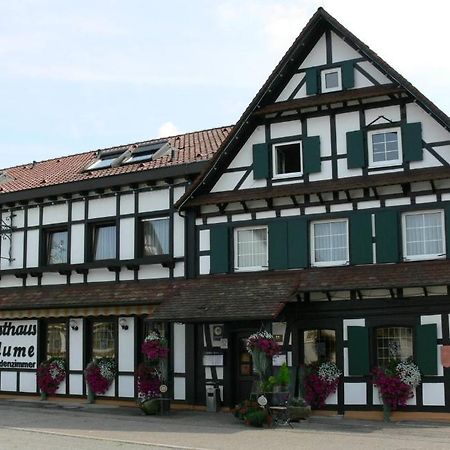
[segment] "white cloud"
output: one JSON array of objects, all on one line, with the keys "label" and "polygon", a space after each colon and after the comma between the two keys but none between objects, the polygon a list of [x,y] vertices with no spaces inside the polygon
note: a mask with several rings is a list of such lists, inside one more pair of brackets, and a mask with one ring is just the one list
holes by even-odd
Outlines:
[{"label": "white cloud", "polygon": [[158,133],[158,137],[165,137],[172,136],[176,135],[180,133],[176,126],[175,126],[172,122],[168,121],[162,124],[159,128]]},{"label": "white cloud", "polygon": [[255,21],[257,27],[263,32],[269,49],[278,52],[287,50],[297,36],[308,19],[311,11],[311,2],[299,1],[289,4],[285,2],[270,2],[268,3],[255,0],[237,3],[232,1],[226,1],[219,4],[217,8],[217,14],[223,27],[235,27]]}]

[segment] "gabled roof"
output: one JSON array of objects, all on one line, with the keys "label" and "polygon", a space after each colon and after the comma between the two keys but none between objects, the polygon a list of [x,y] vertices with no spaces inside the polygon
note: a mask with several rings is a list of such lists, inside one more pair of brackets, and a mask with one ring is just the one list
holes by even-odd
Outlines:
[{"label": "gabled roof", "polygon": [[[230,131],[232,126],[223,127],[182,134],[165,138],[173,149],[172,153],[153,160],[133,164],[121,165],[117,167],[97,170],[84,170],[96,160],[99,153],[114,152],[125,152],[132,144],[124,145],[101,150],[92,151],[18,166],[0,170],[3,175],[0,179],[0,204],[6,194],[39,189],[40,188],[97,179],[132,173],[153,171],[159,169],[173,167],[207,161],[214,155]],[[155,139],[137,143],[139,146],[147,145],[161,141],[161,139]],[[114,185],[114,180],[110,181]]]},{"label": "gabled roof", "polygon": [[[221,173],[220,168],[224,167],[231,162],[238,151],[240,146],[250,135],[255,126],[257,113],[261,109],[274,103],[289,76],[295,71],[317,42],[326,29],[330,29],[372,62],[375,66],[389,77],[392,81],[392,86],[399,88],[415,99],[419,105],[427,111],[443,126],[450,131],[450,120],[448,116],[378,55],[327,12],[320,6],[273,71],[222,144],[218,152],[185,194],[175,205],[179,208],[184,207],[190,198],[208,192]],[[318,101],[327,94],[320,94],[310,98]]]}]

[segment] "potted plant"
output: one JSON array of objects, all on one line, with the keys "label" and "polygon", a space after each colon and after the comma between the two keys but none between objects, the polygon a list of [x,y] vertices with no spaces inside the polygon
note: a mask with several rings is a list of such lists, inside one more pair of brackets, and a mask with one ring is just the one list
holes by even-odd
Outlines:
[{"label": "potted plant", "polygon": [[87,366],[84,372],[88,390],[87,395],[88,399],[88,403],[94,403],[96,395],[102,395],[106,393],[111,385],[116,375],[116,365],[113,358],[104,357],[98,359],[94,358]]},{"label": "potted plant", "polygon": [[413,397],[414,391],[421,382],[421,376],[420,371],[417,365],[413,363],[411,359],[404,361],[394,359],[388,362],[387,368],[380,368],[378,367],[373,370],[373,383],[378,389],[380,397],[383,403],[383,411],[384,421],[390,422],[391,411],[406,405],[409,399]]},{"label": "potted plant", "polygon": [[65,360],[58,357],[52,357],[41,363],[37,371],[37,379],[39,390],[40,390],[41,400],[46,400],[48,395],[52,395],[56,393],[61,383],[65,378],[66,374],[65,365]]},{"label": "potted plant", "polygon": [[161,401],[160,402],[161,395],[160,388],[161,384],[160,375],[157,369],[142,362],[138,367],[136,380],[138,396],[138,405],[146,415],[152,415],[160,413]]},{"label": "potted plant", "polygon": [[237,405],[233,412],[234,416],[249,426],[257,427],[261,427],[265,426],[270,427],[272,423],[272,417],[266,408],[260,406],[257,402],[246,400]]},{"label": "potted plant", "polygon": [[280,367],[277,374],[274,378],[274,382],[273,391],[269,400],[269,403],[273,406],[285,406],[289,398],[289,393],[288,389],[290,381],[290,371],[286,363],[283,363]]},{"label": "potted plant", "polygon": [[310,418],[311,412],[311,406],[307,404],[305,400],[300,397],[296,397],[298,398],[293,398],[289,400],[287,409],[290,422],[291,421],[297,421]]},{"label": "potted plant", "polygon": [[137,404],[146,415],[150,415],[168,411],[170,406],[169,399],[164,397],[164,393],[167,392],[167,388],[164,384],[168,374],[167,361],[169,350],[167,340],[157,332],[152,331],[146,337],[141,347],[141,351],[146,357],[146,361],[138,366],[136,377],[136,383],[138,395]]},{"label": "potted plant", "polygon": [[322,408],[325,404],[326,400],[332,393],[336,392],[339,381],[342,374],[334,362],[324,362],[319,365],[316,364],[305,367],[306,371],[306,374],[304,378],[304,397],[307,403],[313,408]]}]

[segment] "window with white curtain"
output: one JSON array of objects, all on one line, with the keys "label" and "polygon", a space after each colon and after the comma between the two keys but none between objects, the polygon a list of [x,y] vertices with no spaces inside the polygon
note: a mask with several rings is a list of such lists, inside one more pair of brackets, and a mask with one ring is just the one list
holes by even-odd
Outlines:
[{"label": "window with white curtain", "polygon": [[47,243],[46,264],[64,264],[68,262],[68,234],[67,230],[51,230],[47,232]]},{"label": "window with white curtain", "polygon": [[267,227],[253,227],[251,228],[237,228],[234,233],[235,265],[235,270],[242,270],[246,271],[267,269],[268,265],[268,234]]},{"label": "window with white curtain", "polygon": [[312,265],[317,266],[328,266],[348,264],[349,260],[348,233],[348,219],[338,219],[340,220],[313,222],[311,225],[311,257]]},{"label": "window with white curtain", "polygon": [[93,260],[101,260],[112,259],[116,258],[116,226],[113,224],[103,224],[101,225],[95,225],[93,229],[93,253],[92,251]]},{"label": "window with white curtain", "polygon": [[165,255],[169,253],[169,218],[154,218],[150,219],[142,219],[141,222],[143,241],[143,256]]},{"label": "window with white curtain", "polygon": [[441,257],[445,257],[445,252],[444,214],[442,210],[425,211],[403,214],[402,218],[403,236],[403,252],[404,258],[408,260],[427,259],[432,259]]}]

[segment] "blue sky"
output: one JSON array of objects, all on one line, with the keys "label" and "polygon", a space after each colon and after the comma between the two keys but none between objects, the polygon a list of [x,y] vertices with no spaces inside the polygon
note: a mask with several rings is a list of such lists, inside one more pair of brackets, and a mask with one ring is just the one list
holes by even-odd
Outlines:
[{"label": "blue sky", "polygon": [[449,115],[450,111],[450,60],[448,56],[448,6],[440,0],[427,0],[425,9],[423,2],[409,1],[406,9],[403,3],[384,0],[373,3],[349,0],[308,1],[302,0],[201,0],[164,2],[153,0],[19,0],[0,0],[0,167],[9,167],[17,164],[183,132],[231,124],[235,122],[318,6],[324,7],[412,82]]}]

